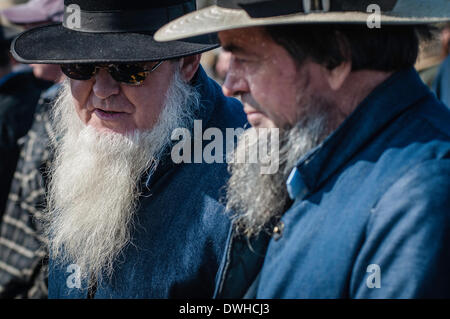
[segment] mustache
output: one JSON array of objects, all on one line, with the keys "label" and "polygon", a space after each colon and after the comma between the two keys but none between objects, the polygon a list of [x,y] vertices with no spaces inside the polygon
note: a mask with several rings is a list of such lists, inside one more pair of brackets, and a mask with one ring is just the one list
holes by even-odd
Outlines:
[{"label": "mustache", "polygon": [[259,103],[257,102],[256,101],[251,94],[247,93],[243,94],[241,94],[241,100],[244,105],[248,105],[249,106],[255,110],[259,112],[263,112]]},{"label": "mustache", "polygon": [[100,109],[105,111],[130,113],[134,110],[132,106],[129,102],[125,101],[119,97],[117,96],[111,96],[105,99],[101,99],[94,97],[93,96],[90,104],[89,102],[88,109],[89,111],[93,111],[96,109]]}]

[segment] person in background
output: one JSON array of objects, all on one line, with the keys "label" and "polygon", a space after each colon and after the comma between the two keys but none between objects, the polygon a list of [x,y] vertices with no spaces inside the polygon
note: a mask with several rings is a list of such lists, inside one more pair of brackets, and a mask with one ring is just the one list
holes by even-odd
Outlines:
[{"label": "person in background", "polygon": [[433,30],[431,39],[422,39],[422,40],[419,46],[419,55],[415,67],[419,74],[423,82],[432,89],[435,79],[438,73],[440,67],[445,57],[442,56],[442,49],[441,40],[439,36],[439,28],[436,28],[436,30]]},{"label": "person in background", "polygon": [[[45,198],[46,172],[49,164],[51,151],[49,145],[49,136],[51,136],[50,106],[59,92],[63,75],[58,65],[47,64],[33,64],[31,76],[41,79],[49,84],[46,90],[36,97],[33,107],[37,111],[24,114],[19,118],[21,122],[28,120],[33,122],[31,128],[23,138],[19,139],[20,155],[11,185],[7,203],[0,230],[0,298],[46,298],[48,294],[47,285],[47,251],[45,238],[41,234],[41,225],[37,220],[44,209]],[[33,0],[25,4],[14,6],[3,11],[3,16],[15,25],[19,25],[27,29],[37,26],[62,21],[63,13],[63,0]]]},{"label": "person in background", "polygon": [[28,67],[21,67],[11,58],[9,53],[11,41],[15,35],[19,33],[20,29],[10,26],[0,26],[0,150],[1,154],[0,161],[0,219],[3,214],[13,175],[18,159],[20,148],[17,142],[27,133],[31,126],[37,102],[41,93],[52,84],[48,81],[36,78]]},{"label": "person in background", "polygon": [[7,9],[13,6],[14,6],[26,3],[29,0],[1,0],[0,2],[0,24],[3,26],[13,27],[16,26],[7,19],[1,13],[4,9]]},{"label": "person in background", "polygon": [[442,50],[445,59],[440,68],[437,76],[433,84],[433,88],[438,98],[445,104],[450,108],[450,23],[448,23],[441,32]]}]

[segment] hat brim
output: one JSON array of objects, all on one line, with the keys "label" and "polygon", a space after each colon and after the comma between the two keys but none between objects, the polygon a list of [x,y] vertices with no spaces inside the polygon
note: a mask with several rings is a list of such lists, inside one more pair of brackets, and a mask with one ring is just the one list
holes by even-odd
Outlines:
[{"label": "hat brim", "polygon": [[161,43],[154,40],[152,35],[141,33],[93,33],[81,32],[68,29],[59,24],[38,27],[25,31],[15,38],[11,45],[11,51],[14,58],[19,62],[28,64],[33,63],[56,64],[85,63],[133,62],[154,61],[173,59],[200,53],[216,48],[218,44],[209,37],[187,39],[182,41],[176,41]]},{"label": "hat brim", "polygon": [[[171,41],[233,29],[263,26],[290,24],[329,24],[333,23],[348,24],[366,24],[372,13],[356,12],[336,12],[297,14],[263,18],[252,18],[243,10],[225,8],[214,5],[209,7],[190,13],[172,21],[161,28],[156,32],[154,38],[158,41]],[[426,15],[429,12],[421,12],[422,16],[403,16],[393,13],[392,15],[384,14],[381,15],[381,25],[405,25],[428,24],[449,21],[448,12],[444,11],[445,15],[441,16]]]}]

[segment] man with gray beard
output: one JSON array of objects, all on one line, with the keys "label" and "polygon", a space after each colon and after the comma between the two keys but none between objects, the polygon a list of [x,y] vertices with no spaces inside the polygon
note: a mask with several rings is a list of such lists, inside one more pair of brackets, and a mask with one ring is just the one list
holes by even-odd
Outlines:
[{"label": "man with gray beard", "polygon": [[[257,129],[280,128],[279,171],[273,176],[261,176],[260,165],[232,164],[228,188],[228,207],[235,210],[236,235],[229,240],[226,256],[222,264],[215,296],[229,298],[450,298],[450,111],[433,95],[414,69],[420,36],[430,36],[427,24],[450,21],[450,0],[217,0],[215,5],[186,15],[161,28],[155,35],[156,40],[165,41],[216,33],[224,50],[231,52],[230,67],[222,89],[227,96],[241,96],[248,121]],[[239,143],[236,154],[259,151],[260,138],[256,134],[246,147],[245,135]]]},{"label": "man with gray beard", "polygon": [[208,77],[199,65],[200,53],[218,46],[208,42],[207,38],[188,41],[176,41],[161,45],[153,41],[152,33],[170,19],[195,9],[195,1],[173,0],[148,2],[132,1],[65,1],[65,18],[62,25],[52,25],[27,31],[16,39],[12,51],[16,59],[24,63],[58,63],[68,79],[53,109],[54,134],[52,141],[54,156],[49,177],[47,209],[43,217],[45,233],[49,240],[50,258],[49,269],[49,298],[212,298],[218,269],[230,231],[230,224],[219,198],[228,177],[226,163],[177,164],[171,160],[172,132],[178,128],[193,129],[194,120],[201,120],[204,129],[211,127],[221,129],[242,127],[246,120],[237,101],[223,96],[219,86]]},{"label": "man with gray beard", "polygon": [[[310,150],[317,146],[327,135],[327,119],[329,115],[325,112],[329,106],[319,98],[313,96],[310,103],[306,105],[309,114],[292,127],[288,128],[276,128],[274,122],[266,121],[266,128],[257,125],[247,130],[239,137],[237,146],[232,157],[235,161],[230,161],[229,168],[231,175],[227,184],[226,201],[227,208],[237,213],[233,217],[238,233],[249,237],[256,236],[262,232],[270,233],[277,221],[292,203],[286,188],[282,187],[298,160]],[[263,150],[267,141],[275,141],[274,145],[270,144],[267,161],[260,161],[256,163],[242,163],[237,159],[252,153],[257,154]],[[274,173],[262,174],[263,167],[270,164],[279,168]],[[279,139],[273,139],[274,129],[279,132]],[[265,133],[264,129],[267,129],[268,138],[263,138]]]}]

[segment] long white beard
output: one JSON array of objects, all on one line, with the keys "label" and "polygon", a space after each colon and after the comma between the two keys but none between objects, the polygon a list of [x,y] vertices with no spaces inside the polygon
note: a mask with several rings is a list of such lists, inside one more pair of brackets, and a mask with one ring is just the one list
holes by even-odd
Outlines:
[{"label": "long white beard", "polygon": [[[278,171],[273,174],[261,174],[261,166],[265,163],[236,163],[228,165],[231,176],[228,182],[226,199],[227,209],[234,212],[233,218],[237,233],[249,237],[258,235],[262,231],[271,233],[272,222],[280,218],[285,211],[290,201],[286,186],[286,180],[300,158],[318,145],[327,136],[331,129],[327,115],[322,111],[326,109],[325,102],[317,99],[309,116],[298,123],[292,128],[285,130],[280,130],[279,153],[276,157],[271,153],[269,157],[271,161],[278,161]],[[250,128],[240,136],[234,153],[234,157],[257,152],[263,147],[262,143],[267,143],[267,138],[262,140],[258,138],[254,128]]]},{"label": "long white beard", "polygon": [[81,269],[81,280],[92,276],[101,281],[102,277],[109,278],[113,272],[113,265],[124,248],[129,244],[133,227],[133,221],[140,193],[139,186],[143,174],[154,169],[160,160],[163,153],[170,144],[172,131],[179,127],[191,127],[194,119],[194,111],[198,108],[199,100],[198,93],[190,86],[184,83],[177,72],[167,93],[165,106],[155,127],[149,132],[136,132],[132,135],[125,136],[117,133],[101,133],[81,122],[76,114],[69,88],[66,83],[64,92],[58,100],[54,108],[55,127],[56,135],[63,138],[53,141],[55,148],[55,159],[51,170],[48,194],[48,210],[45,215],[46,232],[50,240],[50,254],[55,262],[63,264],[76,264]]}]

